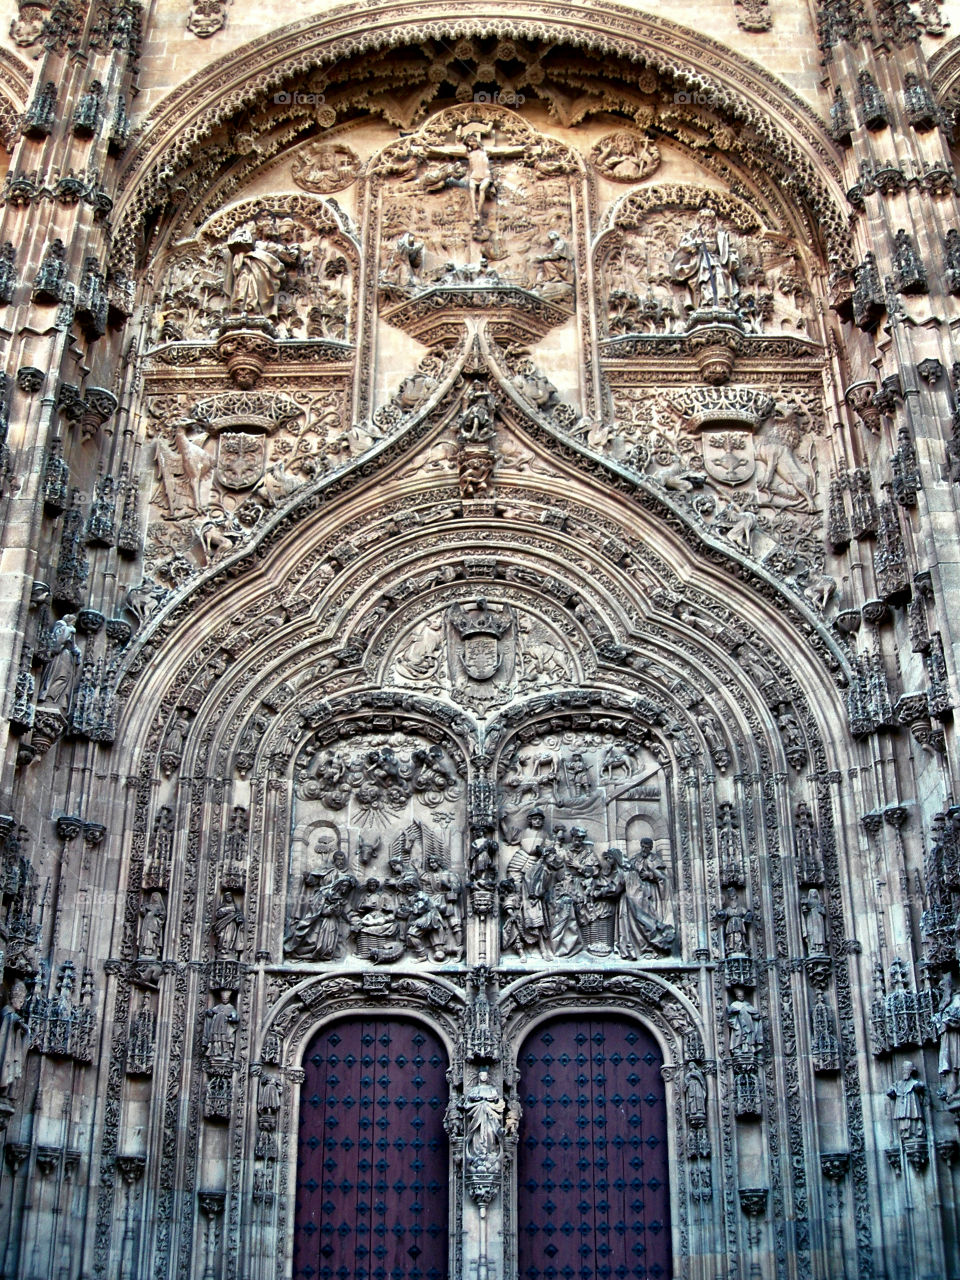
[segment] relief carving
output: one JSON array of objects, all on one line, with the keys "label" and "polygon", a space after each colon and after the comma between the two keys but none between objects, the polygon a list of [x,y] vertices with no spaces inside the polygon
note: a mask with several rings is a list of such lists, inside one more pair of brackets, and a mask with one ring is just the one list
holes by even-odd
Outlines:
[{"label": "relief carving", "polygon": [[641,958],[669,953],[675,941],[673,871],[649,831],[665,837],[663,770],[644,747],[605,735],[581,736],[565,734],[549,739],[532,740],[513,754],[501,772],[501,948],[522,961],[532,952],[546,958],[570,958],[586,952],[595,957]]},{"label": "relief carving", "polygon": [[453,821],[463,790],[450,759],[439,745],[368,737],[347,747],[308,751],[298,759],[297,813],[292,855],[292,874],[300,877],[284,940],[285,955],[309,961],[331,961],[349,955],[382,964],[406,957],[440,963],[460,957],[463,946],[463,853]]},{"label": "relief carving", "polygon": [[761,228],[754,212],[723,193],[696,189],[653,187],[624,199],[613,212],[609,229],[598,250],[606,304],[606,324],[609,337],[681,333],[705,326],[727,325],[747,336],[780,332],[805,335],[811,319],[810,296],[795,243],[781,233]]},{"label": "relief carving", "polygon": [[269,326],[264,332],[276,340],[328,339],[342,344],[352,331],[353,294],[357,247],[336,216],[323,202],[305,195],[242,204],[215,216],[205,224],[195,240],[182,242],[171,253],[156,296],[153,338],[155,343],[213,343],[230,317],[250,317]]},{"label": "relief carving", "polygon": [[[519,116],[500,107],[476,104],[442,110],[415,134],[387,147],[370,165],[380,197],[380,288],[385,318],[433,344],[433,329],[421,306],[405,305],[406,300],[429,294],[451,310],[483,308],[493,313],[514,312],[516,324],[533,323],[540,334],[567,317],[574,306],[573,208],[571,182],[579,179],[582,163],[563,146],[533,131]],[[533,298],[549,305],[547,309],[533,305]]]}]

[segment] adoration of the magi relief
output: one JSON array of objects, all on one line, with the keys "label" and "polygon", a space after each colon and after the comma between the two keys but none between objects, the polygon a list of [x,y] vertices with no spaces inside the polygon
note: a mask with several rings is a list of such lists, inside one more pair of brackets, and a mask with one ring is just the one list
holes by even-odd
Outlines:
[{"label": "adoration of the magi relief", "polygon": [[459,0],[455,14],[404,3],[260,6],[213,0],[9,0],[0,38],[0,531],[0,675],[4,736],[0,812],[0,1278],[11,1280],[923,1280],[960,1275],[960,786],[955,745],[960,449],[960,187],[954,166],[960,85],[960,18],[945,0],[822,0],[810,9],[762,0],[654,7]]}]

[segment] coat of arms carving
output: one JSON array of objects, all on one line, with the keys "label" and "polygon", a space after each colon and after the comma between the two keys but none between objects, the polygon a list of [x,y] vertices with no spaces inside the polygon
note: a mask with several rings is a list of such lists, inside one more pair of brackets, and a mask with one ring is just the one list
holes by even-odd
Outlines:
[{"label": "coat of arms carving", "polygon": [[230,490],[241,490],[253,487],[263,475],[266,458],[266,437],[261,434],[255,434],[239,431],[230,431],[219,434],[218,444],[216,478],[223,487]]}]

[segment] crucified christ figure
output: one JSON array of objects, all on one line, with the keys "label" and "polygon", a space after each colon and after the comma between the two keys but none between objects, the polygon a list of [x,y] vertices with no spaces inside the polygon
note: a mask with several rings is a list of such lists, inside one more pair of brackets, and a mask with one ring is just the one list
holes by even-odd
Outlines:
[{"label": "crucified christ figure", "polygon": [[482,135],[493,133],[493,126],[474,121],[457,127],[455,143],[442,147],[431,146],[426,149],[434,156],[455,156],[463,159],[467,172],[467,183],[475,224],[480,224],[485,201],[493,186],[493,174],[490,157],[501,159],[516,157],[525,153],[522,145],[485,146]]}]

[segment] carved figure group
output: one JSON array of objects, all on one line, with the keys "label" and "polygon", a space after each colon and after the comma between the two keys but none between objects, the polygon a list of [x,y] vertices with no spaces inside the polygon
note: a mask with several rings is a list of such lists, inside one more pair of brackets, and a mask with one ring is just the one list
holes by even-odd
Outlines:
[{"label": "carved figure group", "polygon": [[[414,823],[392,840],[384,875],[368,875],[361,881],[349,868],[347,854],[327,838],[317,843],[318,862],[304,874],[300,902],[283,941],[286,955],[313,961],[338,960],[348,950],[375,963],[395,962],[405,955],[440,962],[463,953],[463,878],[449,867],[444,856],[420,824]],[[362,842],[357,852],[362,866],[370,862],[380,842],[373,848]]]},{"label": "carved figure group", "polygon": [[587,950],[600,956],[615,952],[627,960],[671,950],[676,930],[664,920],[666,869],[648,837],[641,840],[638,854],[628,858],[615,846],[597,852],[583,827],[557,828],[547,837],[542,810],[534,809],[527,817],[526,825],[504,833],[508,844],[513,846],[500,887],[503,949],[524,958],[528,950],[536,950],[543,958],[568,958]]}]

